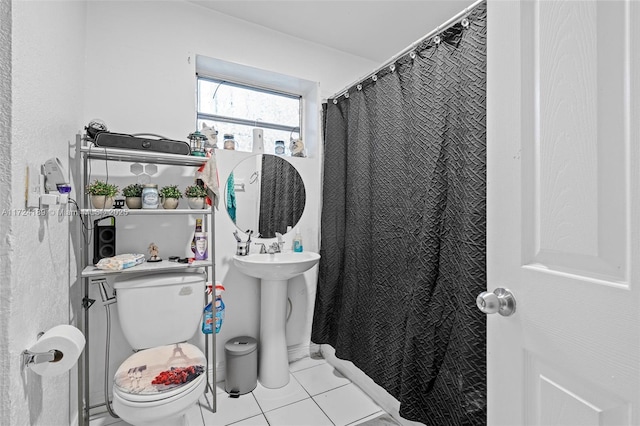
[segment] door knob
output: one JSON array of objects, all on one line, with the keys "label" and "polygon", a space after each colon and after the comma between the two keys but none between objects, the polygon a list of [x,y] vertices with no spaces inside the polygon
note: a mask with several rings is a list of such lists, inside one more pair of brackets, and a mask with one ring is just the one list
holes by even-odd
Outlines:
[{"label": "door knob", "polygon": [[484,313],[491,314],[498,313],[503,316],[510,316],[516,311],[516,303],[514,295],[507,289],[501,288],[497,288],[492,292],[483,292],[477,297],[476,302],[479,309]]}]

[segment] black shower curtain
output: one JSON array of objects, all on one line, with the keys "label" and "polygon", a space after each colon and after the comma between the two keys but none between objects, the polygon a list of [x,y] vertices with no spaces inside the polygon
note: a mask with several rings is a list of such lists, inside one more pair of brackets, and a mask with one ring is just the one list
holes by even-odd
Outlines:
[{"label": "black shower curtain", "polygon": [[340,96],[336,105],[330,99],[325,112],[325,145],[320,270],[311,341],[333,345],[339,358],[348,359],[401,402],[400,415],[430,425],[478,425],[486,423],[485,315],[475,307],[476,296],[486,289],[485,257],[486,143],[486,7],[483,3],[470,13],[468,29],[458,24],[444,32],[438,45],[430,38],[415,49],[416,57],[407,56],[397,61],[394,70],[387,68],[358,88],[349,89],[349,97]]}]

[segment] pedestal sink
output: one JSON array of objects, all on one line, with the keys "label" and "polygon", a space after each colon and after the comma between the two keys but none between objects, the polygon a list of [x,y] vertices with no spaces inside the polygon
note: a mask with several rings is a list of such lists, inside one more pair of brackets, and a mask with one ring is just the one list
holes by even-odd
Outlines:
[{"label": "pedestal sink", "polygon": [[245,256],[234,255],[234,263],[239,270],[247,275],[261,279],[261,305],[259,351],[259,381],[265,387],[274,389],[285,386],[289,381],[288,355],[285,335],[287,300],[287,288],[288,280],[308,270],[318,263],[320,255],[313,252],[258,254],[252,254]]}]

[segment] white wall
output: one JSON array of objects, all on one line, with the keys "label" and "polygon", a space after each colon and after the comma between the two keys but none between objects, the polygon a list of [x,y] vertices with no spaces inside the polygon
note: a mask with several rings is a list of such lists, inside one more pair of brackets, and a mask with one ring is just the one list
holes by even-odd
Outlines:
[{"label": "white wall", "polygon": [[[12,181],[10,164],[11,156],[11,77],[12,73],[11,64],[11,0],[0,0],[0,142],[0,157],[2,161],[0,169],[0,209],[5,210],[11,208],[11,185]],[[8,423],[10,416],[10,402],[13,397],[8,374],[11,367],[9,324],[11,309],[11,266],[12,256],[10,242],[11,217],[6,215],[0,215],[0,282],[4,283],[0,287],[0,349],[0,371],[2,371],[0,378],[0,423]]]},{"label": "white wall", "polygon": [[[92,1],[87,4],[87,52],[84,121],[99,118],[105,121],[110,130],[125,133],[150,132],[183,141],[195,128],[195,56],[202,55],[320,83],[321,97],[326,97],[375,68],[375,63],[297,39],[184,2],[110,2]],[[216,278],[225,285],[226,319],[218,339],[217,357],[219,374],[224,368],[224,341],[240,335],[259,336],[259,280],[243,276],[230,264],[236,245],[232,233],[235,227],[227,215],[222,200],[221,209],[216,215]],[[287,329],[290,358],[300,357],[308,348],[317,273],[313,270],[291,281],[289,291],[294,306]],[[321,166],[320,135],[316,135],[315,154],[312,158],[288,158],[301,174],[307,188],[307,205],[300,224],[306,250],[319,250],[320,176]],[[138,233],[129,238],[122,233],[118,234],[118,247],[144,253],[149,242],[161,238],[161,250],[167,255],[181,249],[181,240],[188,241],[193,225],[180,219],[175,226],[160,218],[154,226],[161,231],[154,236]],[[91,387],[92,403],[101,402],[103,397],[104,310],[98,302],[91,310]],[[251,153],[218,150],[219,182],[224,183],[233,167]],[[130,351],[116,326],[112,331],[111,368],[115,368]],[[117,173],[117,167],[109,165],[109,176],[127,176],[126,170]],[[134,228],[135,221],[123,219],[118,222]],[[171,172],[162,170],[159,179],[168,179]],[[92,171],[97,174],[102,165],[97,165]],[[171,241],[180,241],[174,248]],[[123,186],[127,178],[120,177]]]},{"label": "white wall", "polygon": [[[69,284],[71,280],[69,249],[70,240],[68,218],[64,216],[41,217],[35,216],[17,216],[25,206],[25,169],[28,162],[39,166],[51,157],[58,157],[67,167],[70,146],[82,122],[85,4],[78,2],[2,2],[0,13],[3,74],[7,74],[6,49],[11,48],[10,79],[2,78],[4,84],[10,80],[11,94],[1,91],[2,117],[2,171],[0,178],[2,188],[2,254],[0,316],[2,327],[2,391],[0,424],[70,424],[70,400],[73,407],[76,398],[74,373],[53,377],[42,377],[20,367],[20,353],[35,342],[37,333],[57,325],[70,323]],[[10,111],[8,127],[5,114]]]}]

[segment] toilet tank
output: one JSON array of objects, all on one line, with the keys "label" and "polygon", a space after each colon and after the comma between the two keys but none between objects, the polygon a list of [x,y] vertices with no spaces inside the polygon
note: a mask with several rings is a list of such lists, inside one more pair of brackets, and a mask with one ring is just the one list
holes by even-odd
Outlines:
[{"label": "toilet tank", "polygon": [[182,272],[177,273],[173,272],[131,276],[121,275],[113,282],[116,293],[118,317],[125,337],[133,349],[141,349],[185,341],[191,338],[199,327],[205,300],[205,277],[204,273]]}]

